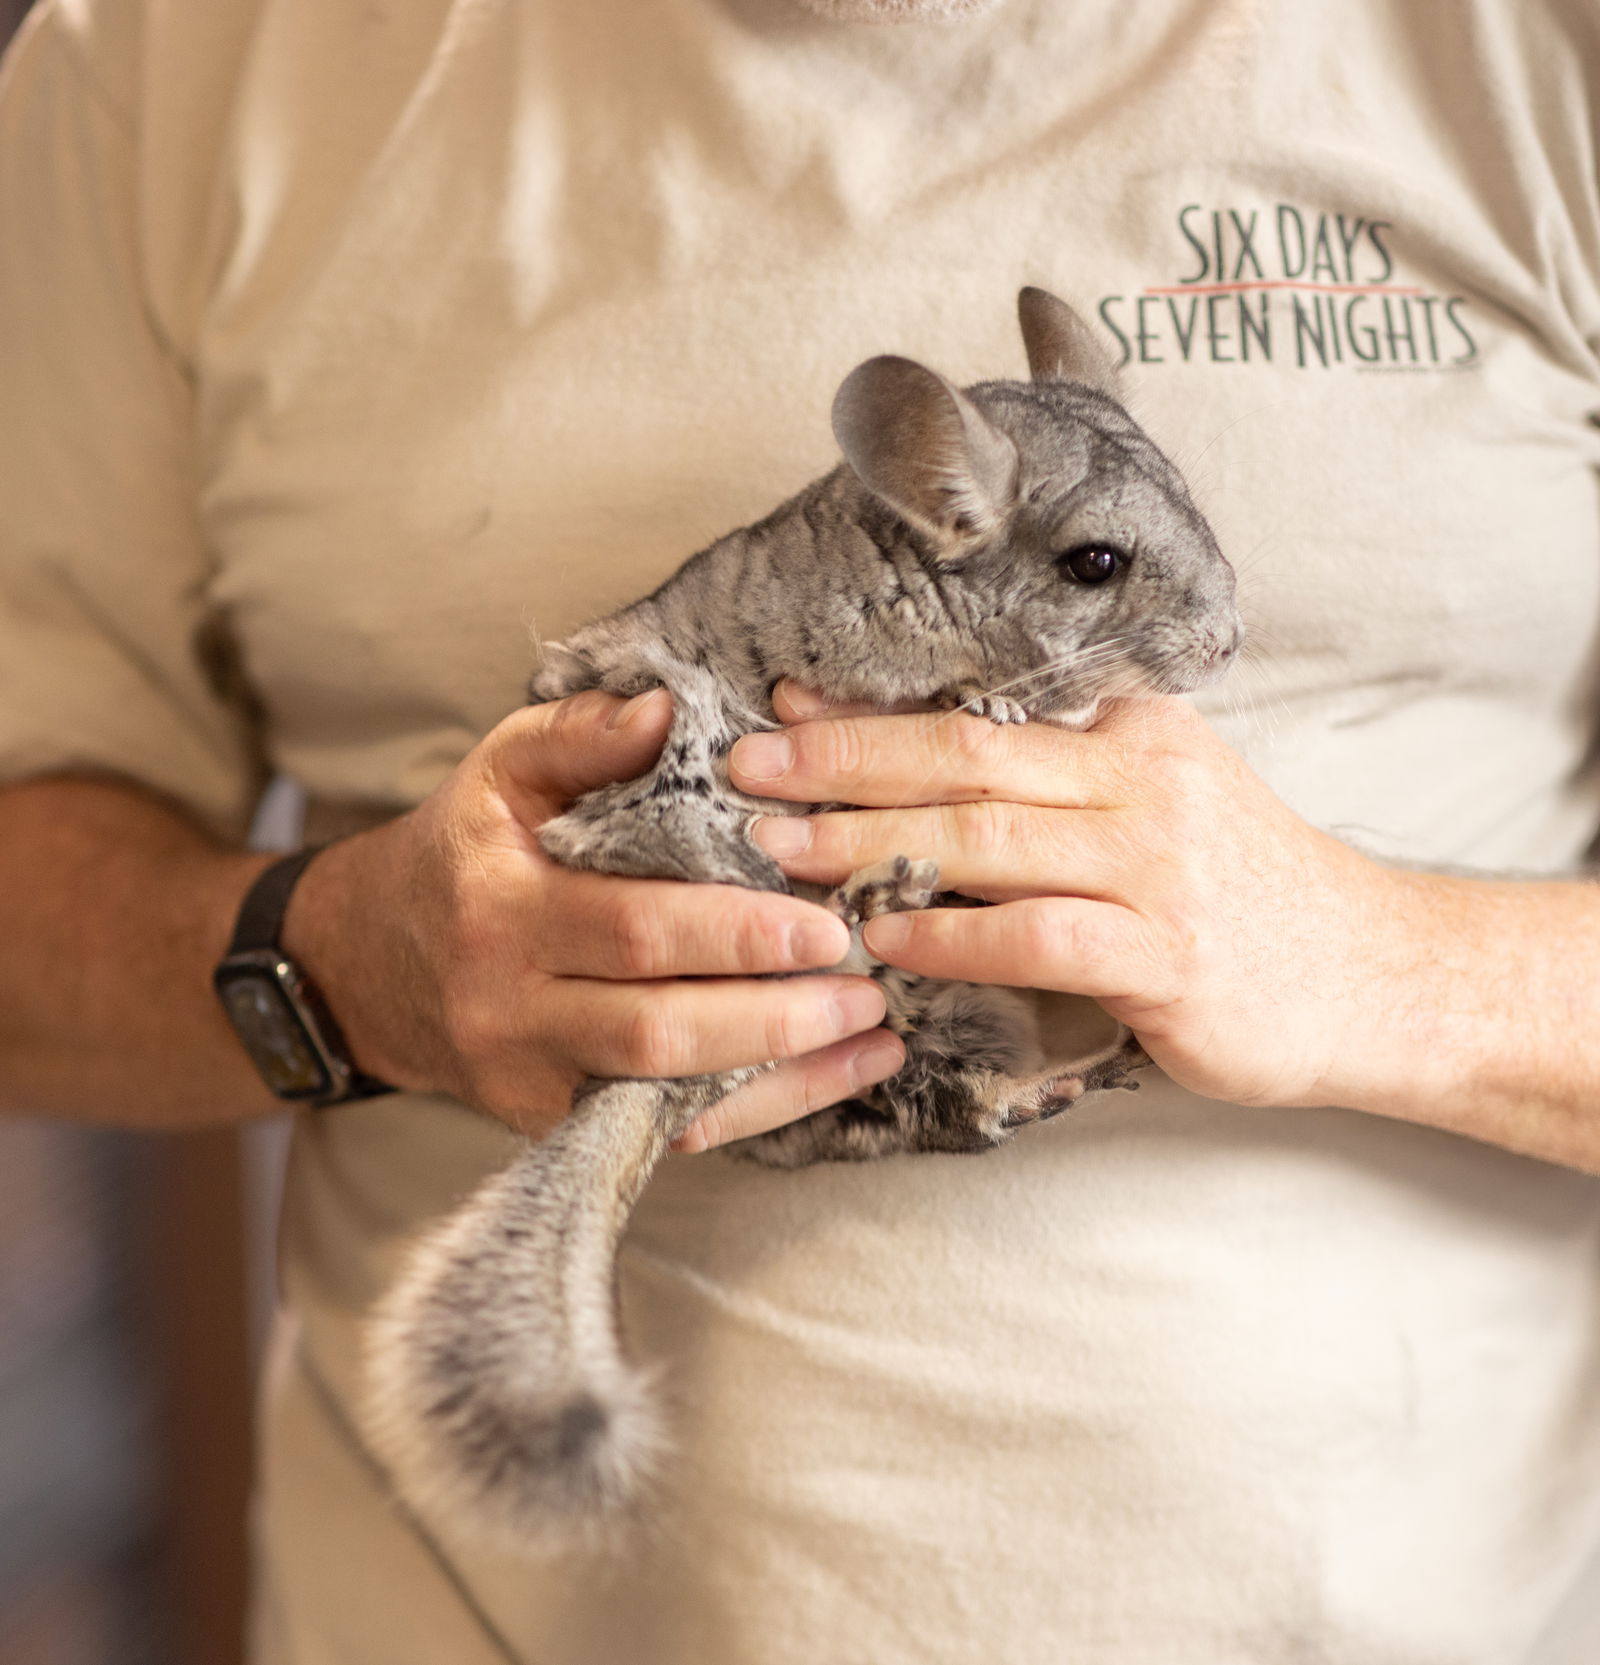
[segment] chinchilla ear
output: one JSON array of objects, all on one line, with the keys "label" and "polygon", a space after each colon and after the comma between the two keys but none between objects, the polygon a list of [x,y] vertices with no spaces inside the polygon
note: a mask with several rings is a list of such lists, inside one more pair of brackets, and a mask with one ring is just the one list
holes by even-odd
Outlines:
[{"label": "chinchilla ear", "polygon": [[879,356],[858,366],[843,382],[833,404],[832,427],[848,463],[864,484],[906,519],[940,543],[967,545],[991,535],[1015,501],[1018,466],[1016,447],[962,393],[930,369],[898,356]]},{"label": "chinchilla ear", "polygon": [[1117,368],[1087,323],[1067,304],[1043,289],[1025,286],[1018,296],[1018,312],[1031,374],[1035,382],[1072,381],[1117,396]]}]

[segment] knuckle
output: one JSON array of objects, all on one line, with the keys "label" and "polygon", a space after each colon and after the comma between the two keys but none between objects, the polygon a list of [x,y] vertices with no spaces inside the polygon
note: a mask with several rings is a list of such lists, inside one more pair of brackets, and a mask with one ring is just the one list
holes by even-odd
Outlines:
[{"label": "knuckle", "polygon": [[768,1016],[765,1028],[765,1047],[771,1058],[792,1058],[819,1045],[817,1032],[819,1028],[814,999],[790,998],[779,1004]]},{"label": "knuckle", "polygon": [[762,972],[786,965],[789,928],[787,920],[770,916],[763,910],[739,911],[730,939],[735,957],[735,970],[741,972]]},{"label": "knuckle", "polygon": [[1141,764],[1146,779],[1156,785],[1162,796],[1174,803],[1191,803],[1200,800],[1209,782],[1209,772],[1204,763],[1190,751],[1177,746],[1161,746],[1147,753]]},{"label": "knuckle", "polygon": [[563,744],[568,743],[581,733],[586,733],[593,724],[606,703],[603,697],[595,691],[585,691],[558,700],[543,708],[549,713],[545,731],[545,739]]},{"label": "knuckle", "polygon": [[1205,976],[1208,966],[1215,962],[1218,950],[1201,911],[1178,902],[1170,906],[1165,920],[1159,957],[1166,965],[1173,980],[1182,986],[1190,986]]},{"label": "knuckle", "polygon": [[467,1067],[469,1073],[478,1074],[485,1063],[498,1053],[507,1035],[502,1010],[473,993],[469,995],[446,995],[442,1011],[442,1026],[447,1043]]},{"label": "knuckle", "polygon": [[1106,919],[1099,909],[1087,910],[1077,907],[1058,907],[1045,904],[1028,911],[1022,949],[1025,954],[1037,957],[1038,963],[1047,964],[1062,960],[1073,964],[1094,963],[1105,958],[1111,945],[1111,933]]},{"label": "knuckle", "polygon": [[940,733],[935,744],[941,749],[948,745],[963,764],[984,770],[1005,746],[1007,738],[996,723],[969,713],[957,713],[944,727],[950,738]]},{"label": "knuckle", "polygon": [[578,742],[591,701],[586,695],[558,701],[543,709],[549,713],[535,742],[541,761],[558,758],[569,752]]},{"label": "knuckle", "polygon": [[479,789],[492,788],[500,765],[507,755],[532,743],[549,728],[548,708],[544,707],[521,706],[506,715],[487,732],[469,754],[467,760]]},{"label": "knuckle", "polygon": [[801,1077],[797,1099],[792,1109],[795,1115],[815,1113],[851,1097],[858,1089],[848,1064],[836,1060],[807,1069]]},{"label": "knuckle", "polygon": [[529,1112],[529,1095],[525,1089],[521,1089],[508,1077],[497,1073],[483,1072],[474,1078],[472,1085],[473,1098],[479,1107],[502,1121],[517,1123]]},{"label": "knuckle", "polygon": [[564,744],[573,731],[575,716],[581,715],[581,702],[567,697],[533,709],[540,720],[535,734],[529,737],[538,745]]},{"label": "knuckle", "polygon": [[1198,711],[1180,699],[1167,699],[1159,702],[1159,715],[1163,723],[1177,735],[1187,738],[1207,730],[1208,726]]},{"label": "knuckle", "polygon": [[564,1080],[545,1079],[529,1071],[522,1059],[508,1060],[495,1070],[482,1072],[470,1088],[470,1102],[526,1136],[540,1139],[553,1131],[570,1112],[572,1105],[572,1086]]},{"label": "knuckle", "polygon": [[437,832],[434,848],[441,881],[439,915],[444,926],[447,952],[469,959],[483,955],[494,938],[496,924],[504,909],[495,896],[495,888],[482,851],[465,827],[453,824]]},{"label": "knuckle", "polygon": [[607,697],[595,690],[587,690],[530,709],[531,722],[520,738],[520,750],[542,770],[553,762],[566,761],[594,743],[597,725],[608,705]]},{"label": "knuckle", "polygon": [[1176,775],[1169,776],[1169,782],[1178,789],[1168,794],[1157,810],[1157,824],[1169,842],[1176,845],[1175,855],[1187,854],[1192,837],[1198,832],[1202,811],[1195,795],[1181,780],[1181,768]]},{"label": "knuckle", "polygon": [[715,1129],[706,1121],[711,1112],[705,1112],[693,1122],[677,1142],[676,1149],[686,1155],[699,1154],[712,1148],[718,1142],[713,1136]]},{"label": "knuckle", "polygon": [[729,1141],[735,1134],[730,1124],[730,1116],[726,1100],[722,1100],[703,1111],[689,1131],[694,1143],[685,1147],[695,1150],[704,1150],[713,1148]]},{"label": "knuckle", "polygon": [[486,742],[492,743],[510,739],[522,741],[542,733],[547,729],[552,718],[559,708],[559,703],[541,702],[518,705],[499,720],[485,737]]},{"label": "knuckle", "polygon": [[990,799],[951,806],[958,845],[979,862],[1003,857],[1011,847],[1015,832],[1012,812],[1008,805]]},{"label": "knuckle", "polygon": [[630,1073],[644,1077],[669,1077],[687,1073],[690,1067],[688,1039],[684,1026],[664,998],[643,999],[624,1021],[620,1042],[622,1059]]},{"label": "knuckle", "polygon": [[863,772],[868,764],[867,748],[860,724],[850,721],[836,721],[797,737],[800,759],[810,770],[828,778],[843,777],[852,778]]},{"label": "knuckle", "polygon": [[641,895],[630,890],[628,894],[618,899],[613,906],[609,923],[610,947],[615,966],[626,978],[645,979],[663,974],[667,959],[661,923],[656,908]]},{"label": "knuckle", "polygon": [[1020,948],[1034,963],[1046,964],[1076,948],[1076,936],[1070,916],[1042,904],[1026,911],[1023,917]]},{"label": "knuckle", "polygon": [[486,906],[475,884],[453,886],[446,908],[445,925],[447,933],[446,954],[449,961],[458,966],[481,964],[491,956],[496,935],[494,911]]}]

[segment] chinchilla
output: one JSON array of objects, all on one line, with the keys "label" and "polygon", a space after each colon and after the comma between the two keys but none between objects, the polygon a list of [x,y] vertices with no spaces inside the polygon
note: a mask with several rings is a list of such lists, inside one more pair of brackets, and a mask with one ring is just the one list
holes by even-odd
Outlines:
[{"label": "chinchilla", "polygon": [[[879,911],[971,902],[939,891],[934,864],[900,855],[854,875],[835,892],[791,883],[747,835],[754,815],[805,813],[809,806],[752,798],[731,786],[725,760],[739,735],[777,727],[770,693],[789,677],[842,701],[929,702],[1003,723],[1031,720],[1086,727],[1106,696],[1190,691],[1222,672],[1241,642],[1232,571],[1176,469],[1118,402],[1112,368],[1083,320],[1053,295],[1026,288],[1018,306],[1032,378],[958,388],[907,358],[875,357],[847,375],[832,407],[843,462],[764,518],[697,553],[649,596],[547,648],[530,697],[543,702],[595,687],[626,696],[664,685],[674,697],[673,723],[659,760],[643,777],[590,792],[539,833],[545,850],[574,868],[788,891],[827,903],[853,927],[853,949],[840,968],[876,976],[908,1058],[898,1075],[854,1099],[733,1148],[778,1167],[903,1153],[987,1151],[1095,1089],[1134,1085],[1129,1073],[1148,1061],[1126,1029],[1094,1056],[1052,1064],[1040,1039],[1036,1005],[1018,990],[922,979],[877,964],[860,945],[860,924]],[[517,1551],[586,1538],[635,1516],[669,1444],[649,1372],[629,1361],[618,1334],[615,1258],[631,1209],[658,1162],[698,1114],[757,1072],[748,1069],[686,1079],[587,1080],[568,1117],[421,1239],[369,1326],[369,1428],[402,1496],[422,1512]]]}]

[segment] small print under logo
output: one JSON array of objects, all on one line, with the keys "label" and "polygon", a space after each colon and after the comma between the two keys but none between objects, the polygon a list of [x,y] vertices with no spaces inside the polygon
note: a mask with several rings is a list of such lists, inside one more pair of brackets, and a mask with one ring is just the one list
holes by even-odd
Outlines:
[{"label": "small print under logo", "polygon": [[1121,345],[1123,363],[1289,363],[1301,368],[1376,370],[1443,370],[1475,367],[1480,351],[1467,321],[1465,298],[1396,282],[1390,222],[1276,205],[1272,209],[1210,209],[1191,203],[1179,211],[1175,225],[1187,248],[1185,266],[1170,283],[1149,285],[1138,295],[1107,295],[1099,302],[1099,316]]}]

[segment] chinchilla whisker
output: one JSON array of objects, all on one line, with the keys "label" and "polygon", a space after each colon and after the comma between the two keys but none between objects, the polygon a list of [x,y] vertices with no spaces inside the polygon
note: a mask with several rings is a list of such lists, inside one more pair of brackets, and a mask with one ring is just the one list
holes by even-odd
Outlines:
[{"label": "chinchilla whisker", "polygon": [[[1253,646],[1248,641],[1239,656],[1239,668],[1244,674],[1260,683],[1265,683],[1269,676],[1268,660],[1263,649],[1266,644],[1257,643]],[[1271,699],[1286,712],[1290,709],[1281,694],[1268,689]]]},{"label": "chinchilla whisker", "polygon": [[1187,475],[1191,469],[1195,468],[1214,446],[1237,426],[1261,414],[1287,402],[1286,400],[1273,400],[1248,410],[1221,428],[1188,460],[1182,470]]},{"label": "chinchilla whisker", "polygon": [[[1036,697],[1047,697],[1073,676],[1093,670],[1098,690],[1104,675],[1115,669],[1119,658],[1126,660],[1127,654],[1122,636],[1107,639],[1076,650],[1031,671],[980,691],[983,696],[1003,693],[1025,684],[1047,680],[1044,687],[1033,690]],[[928,771],[893,807],[902,809],[918,802],[921,792],[954,748],[945,747]],[[955,718],[963,714],[964,708],[959,707],[939,715],[933,726],[934,733]]]},{"label": "chinchilla whisker", "polygon": [[[1100,643],[1041,668],[1016,681],[1037,681],[1042,684],[1031,690],[1032,697],[1041,701],[1055,696],[1074,679],[1093,674],[1097,697],[1114,697],[1119,693],[1144,691],[1143,672],[1136,669],[1121,637]],[[1015,682],[1002,684],[993,692],[1000,692],[1015,686]]]},{"label": "chinchilla whisker", "polygon": [[1282,696],[1269,688],[1251,687],[1251,681],[1260,683],[1265,674],[1260,664],[1241,653],[1236,675],[1239,679],[1230,679],[1230,687],[1224,706],[1225,714],[1249,725],[1253,732],[1269,744],[1278,737],[1280,717],[1291,716],[1290,708]]},{"label": "chinchilla whisker", "polygon": [[1234,569],[1236,580],[1255,570],[1258,564],[1278,534],[1280,527],[1274,526],[1262,534],[1251,547],[1236,559],[1229,559]]},{"label": "chinchilla whisker", "polygon": [[981,690],[982,695],[991,696],[1003,693],[1037,680],[1056,678],[1072,671],[1080,671],[1095,665],[1103,659],[1113,659],[1121,649],[1124,638],[1116,637],[1092,644],[1028,672]]},{"label": "chinchilla whisker", "polygon": [[[1112,638],[1071,653],[1018,676],[978,690],[972,698],[989,697],[1007,693],[1031,683],[1045,683],[1045,687],[1032,690],[1035,696],[1051,692],[1069,677],[1091,671],[1098,675],[1102,668],[1115,664],[1117,658],[1125,654],[1121,638]],[[941,726],[966,711],[964,705],[942,714],[935,726]]]}]

